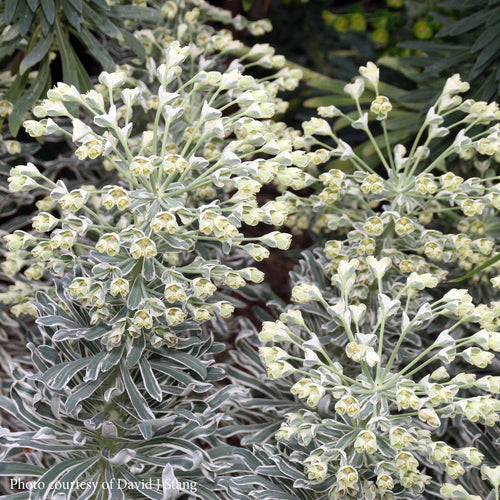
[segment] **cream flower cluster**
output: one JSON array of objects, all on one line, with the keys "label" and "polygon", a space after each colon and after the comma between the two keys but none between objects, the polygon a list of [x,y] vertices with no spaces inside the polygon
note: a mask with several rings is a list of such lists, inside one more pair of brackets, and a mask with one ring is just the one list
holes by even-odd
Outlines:
[{"label": "cream flower cluster", "polygon": [[[243,73],[236,63],[226,71],[202,71],[189,78],[182,78],[185,65],[189,68],[189,48],[173,42],[164,53],[164,62],[157,67],[156,80],[147,86],[126,71],[100,74],[98,88],[81,95],[73,86],[58,84],[34,111],[42,120],[30,120],[24,125],[35,137],[56,132],[68,135],[75,144],[77,158],[101,160],[106,169],[115,172],[117,181],[114,185],[84,186],[70,191],[63,181],[52,182],[30,163],[12,168],[9,180],[11,192],[42,189],[48,194],[39,204],[41,211],[33,219],[33,232],[16,231],[4,237],[8,250],[2,269],[11,276],[23,270],[29,280],[41,279],[47,269],[55,276],[74,276],[67,292],[80,304],[90,309],[93,323],[109,323],[113,328],[101,339],[110,348],[118,346],[125,340],[147,334],[152,343],[173,345],[177,342],[176,327],[186,322],[202,323],[217,315],[229,317],[234,308],[230,301],[217,299],[216,290],[222,286],[234,289],[263,280],[264,274],[254,267],[244,267],[243,254],[259,261],[269,256],[269,247],[287,249],[290,243],[291,235],[273,231],[261,237],[246,237],[241,231],[241,225],[282,224],[288,214],[273,200],[259,207],[256,197],[262,186],[290,169],[292,140],[283,124],[267,120],[275,114],[274,89],[269,92],[269,85]],[[223,255],[235,250],[240,254],[240,263],[233,268],[223,264]],[[15,286],[1,299],[12,303],[18,296]],[[115,316],[125,303],[129,312],[117,322]],[[68,131],[60,119],[65,117],[72,124]],[[81,121],[78,107],[88,116],[89,120]],[[27,303],[22,312],[33,309]]]},{"label": "cream flower cluster", "polygon": [[[498,286],[498,242],[499,178],[492,167],[500,150],[498,104],[464,100],[459,96],[470,87],[456,75],[449,79],[434,106],[430,108],[412,145],[392,144],[386,122],[392,110],[389,99],[379,93],[379,69],[370,62],[345,89],[355,105],[359,116],[347,115],[333,106],[319,107],[317,116],[303,124],[304,136],[293,143],[306,149],[303,159],[316,154],[319,161],[305,162],[304,173],[314,173],[313,165],[334,161],[334,168],[326,169],[310,185],[316,192],[305,198],[295,193],[292,185],[278,199],[292,215],[286,223],[296,232],[309,228],[327,239],[313,252],[304,252],[299,271],[292,273],[292,297],[298,305],[285,310],[277,321],[264,322],[259,338],[265,345],[259,351],[268,376],[283,391],[287,379],[289,392],[304,404],[288,414],[275,437],[294,450],[286,460],[303,464],[307,479],[296,480],[295,486],[325,492],[333,499],[356,498],[388,499],[420,498],[435,477],[445,476],[453,481],[482,463],[483,455],[475,448],[446,442],[437,430],[450,418],[493,426],[500,420],[499,379],[492,371],[478,372],[491,366],[500,347],[500,302],[493,300],[491,285]],[[379,168],[369,165],[358,151],[338,137],[329,119],[339,117],[367,135],[378,158]],[[442,285],[445,280],[475,268],[484,288],[473,291]],[[459,164],[471,150],[487,159],[473,164],[478,176],[464,174]],[[359,104],[367,85],[373,88],[376,96],[367,112]],[[441,495],[451,498],[462,494],[460,485],[445,483]],[[382,143],[374,138],[368,121],[375,117],[384,133]],[[433,150],[437,138],[453,134],[454,140],[436,154]]]},{"label": "cream flower cluster", "polygon": [[[281,198],[290,212],[295,211],[287,223],[295,233],[307,228],[321,234],[347,233],[345,237],[326,244],[325,249],[331,260],[331,269],[335,269],[341,261],[368,255],[389,256],[402,273],[430,272],[442,280],[451,263],[457,262],[462,271],[470,271],[498,255],[497,214],[500,207],[500,180],[493,167],[500,151],[499,121],[500,115],[497,104],[464,100],[458,95],[470,87],[456,75],[449,79],[434,106],[429,109],[423,124],[410,148],[400,144],[393,146],[385,123],[391,110],[386,97],[378,94],[378,67],[370,63],[360,69],[361,76],[344,89],[359,108],[359,118],[355,120],[332,106],[318,108],[320,118],[313,118],[303,124],[305,143],[311,152],[319,152],[328,160],[339,158],[338,166],[321,174],[313,186],[316,193],[306,198],[287,191]],[[371,141],[381,166],[378,172],[337,135],[327,119],[338,116],[350,122],[352,127],[363,130]],[[385,132],[385,144],[376,141],[368,124],[369,114],[362,110],[359,100],[366,85],[373,86],[377,96],[371,107]],[[474,162],[479,175],[463,174],[445,170],[446,162],[471,150],[486,158],[482,163]],[[436,154],[432,151],[434,138],[451,134],[455,138],[446,149]],[[457,121],[448,123],[450,115]]]},{"label": "cream flower cluster", "polygon": [[[431,478],[422,471],[422,464],[432,464],[454,480],[463,474],[468,467],[481,465],[484,456],[474,447],[457,448],[433,435],[444,419],[461,415],[470,421],[492,426],[500,419],[500,402],[494,396],[500,392],[500,378],[492,375],[480,376],[464,366],[486,368],[500,349],[500,335],[497,322],[499,308],[497,304],[475,306],[467,290],[454,288],[437,300],[431,301],[424,289],[436,287],[438,281],[431,275],[412,273],[402,285],[393,288],[387,274],[392,260],[369,257],[365,260],[376,284],[370,300],[358,303],[352,292],[361,263],[356,259],[341,263],[334,278],[338,293],[302,282],[294,287],[292,294],[299,307],[288,308],[276,322],[264,322],[259,338],[262,342],[274,344],[259,349],[270,379],[293,378],[292,393],[305,402],[307,408],[288,414],[276,436],[277,440],[294,441],[311,451],[302,462],[310,481],[326,481],[330,485],[329,498],[402,498],[423,493]],[[425,338],[421,339],[417,333],[426,330]],[[317,263],[316,274],[322,265]]]}]

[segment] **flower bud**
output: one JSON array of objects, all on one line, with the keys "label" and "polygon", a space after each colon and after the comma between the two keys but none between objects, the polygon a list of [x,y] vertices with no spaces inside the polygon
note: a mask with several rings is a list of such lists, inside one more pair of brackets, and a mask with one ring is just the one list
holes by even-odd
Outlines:
[{"label": "flower bud", "polygon": [[116,278],[111,282],[110,287],[110,292],[112,296],[117,296],[119,295],[123,297],[127,296],[129,292],[130,286],[128,281],[122,278]]},{"label": "flower bud", "polygon": [[483,350],[477,347],[469,347],[468,349],[464,350],[461,354],[462,357],[471,364],[480,368],[484,368],[488,366],[491,362],[495,356],[494,354]]},{"label": "flower bud", "polygon": [[342,487],[347,487],[354,486],[358,481],[358,472],[354,467],[347,465],[348,466],[343,466],[338,469],[336,477],[338,484]]},{"label": "flower bud", "polygon": [[53,229],[58,223],[60,221],[49,213],[45,212],[42,212],[36,216],[32,219],[32,223],[33,227],[36,231],[40,233],[44,233],[49,231]]},{"label": "flower bud", "polygon": [[74,278],[69,287],[69,292],[72,296],[80,298],[86,297],[88,295],[90,288],[90,279],[85,277]]},{"label": "flower bud", "polygon": [[376,438],[373,432],[369,431],[362,431],[358,436],[354,442],[354,447],[359,454],[365,452],[369,454],[373,454],[378,450]]},{"label": "flower bud", "polygon": [[297,285],[292,289],[292,298],[297,302],[303,302],[318,301],[323,299],[322,295],[319,289],[316,285],[312,285],[305,283]]},{"label": "flower bud", "polygon": [[440,420],[437,414],[434,409],[428,408],[422,408],[418,411],[418,415],[419,419],[431,426],[436,428],[440,426],[441,424]]},{"label": "flower bud", "polygon": [[328,469],[328,464],[322,460],[316,455],[310,455],[304,462],[308,476],[309,480],[323,481],[327,477]]},{"label": "flower bud", "polygon": [[120,242],[119,235],[114,233],[104,233],[100,238],[96,244],[96,250],[101,253],[105,253],[111,256],[117,255],[120,251]]},{"label": "flower bud", "polygon": [[414,440],[414,437],[405,429],[401,427],[396,427],[391,429],[389,437],[391,446],[397,449],[407,448]]},{"label": "flower bud", "polygon": [[379,69],[373,62],[369,61],[365,66],[360,66],[359,71],[360,75],[376,89],[378,88],[379,78]]},{"label": "flower bud", "polygon": [[153,318],[150,313],[146,310],[143,309],[136,312],[133,319],[133,324],[138,328],[150,329],[153,328]]},{"label": "flower bud", "polygon": [[217,288],[211,281],[205,278],[195,278],[192,282],[192,288],[195,296],[199,298],[204,298],[212,295],[216,292]]},{"label": "flower bud", "polygon": [[166,318],[169,325],[170,326],[174,326],[182,322],[183,322],[186,317],[186,315],[181,309],[177,308],[169,308],[166,312]]},{"label": "flower bud", "polygon": [[155,244],[149,237],[144,237],[133,240],[130,248],[130,254],[134,259],[138,259],[142,257],[147,258],[151,258],[157,255],[157,249]]},{"label": "flower bud", "polygon": [[384,120],[387,118],[388,114],[392,109],[392,105],[387,97],[378,95],[371,103],[370,109],[373,113],[377,115],[377,120]]},{"label": "flower bud", "polygon": [[347,414],[351,418],[356,417],[360,412],[360,405],[358,401],[354,397],[350,395],[346,395],[339,400],[335,405],[335,409],[338,414],[341,415]]},{"label": "flower bud", "polygon": [[500,466],[492,467],[487,466],[483,466],[481,469],[481,474],[483,479],[487,479],[495,489],[498,489],[500,485]]}]

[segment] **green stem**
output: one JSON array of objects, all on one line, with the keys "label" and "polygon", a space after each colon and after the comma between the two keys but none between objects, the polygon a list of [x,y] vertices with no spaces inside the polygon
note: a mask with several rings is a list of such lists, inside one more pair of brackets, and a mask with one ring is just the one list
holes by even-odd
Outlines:
[{"label": "green stem", "polygon": [[[384,166],[388,174],[390,173],[391,169],[377,143],[368,125],[367,125],[366,129],[363,129],[368,136],[380,160]],[[363,115],[362,110],[358,99],[356,99],[356,106],[360,116],[360,119]]]},{"label": "green stem", "polygon": [[395,164],[391,149],[387,128],[385,121],[386,120],[382,120],[382,127],[384,135],[386,145],[387,153],[391,167],[395,172],[396,170]]}]

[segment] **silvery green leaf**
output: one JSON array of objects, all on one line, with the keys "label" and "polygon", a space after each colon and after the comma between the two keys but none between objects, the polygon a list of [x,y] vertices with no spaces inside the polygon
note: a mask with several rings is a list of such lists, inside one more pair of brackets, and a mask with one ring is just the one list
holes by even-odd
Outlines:
[{"label": "silvery green leaf", "polygon": [[488,348],[489,340],[489,336],[490,338],[489,332],[483,329],[473,335],[473,337],[474,343],[483,348]]},{"label": "silvery green leaf", "polygon": [[162,85],[161,84],[158,90],[159,105],[160,107],[166,104],[169,104],[180,97],[180,94],[173,92],[168,92],[166,91],[164,86]]},{"label": "silvery green leaf", "polygon": [[99,262],[99,263],[93,266],[92,269],[92,273],[95,274],[100,274],[117,272],[121,269],[120,268],[114,265],[109,262]]},{"label": "silvery green leaf", "polygon": [[306,348],[311,349],[315,351],[319,351],[323,350],[323,347],[317,335],[313,332],[312,331],[310,335],[309,333],[310,339],[302,343],[303,347]]},{"label": "silvery green leaf", "polygon": [[[213,386],[210,384],[204,384],[196,381],[189,375],[180,370],[170,366],[166,363],[151,360],[150,363],[151,367],[156,371],[167,375],[179,383],[184,387],[188,386],[193,383],[193,390],[201,392],[205,392]],[[161,385],[163,390],[164,390],[166,386],[165,383]]]},{"label": "silvery green leaf", "polygon": [[65,229],[69,228],[74,230],[77,234],[84,235],[93,224],[92,220],[87,217],[82,215],[76,216],[70,214],[64,217],[62,224],[62,228]]},{"label": "silvery green leaf", "polygon": [[143,421],[138,424],[138,427],[142,436],[144,440],[149,440],[152,438],[153,434],[153,427],[151,422],[155,422],[153,421]]},{"label": "silvery green leaf", "polygon": [[71,318],[67,316],[62,316],[53,314],[55,315],[50,315],[37,318],[36,322],[41,325],[52,327],[50,328],[61,327],[71,329],[77,329],[80,325]]},{"label": "silvery green leaf", "polygon": [[281,151],[278,144],[276,140],[272,141],[270,141],[264,144],[261,148],[262,152],[272,155],[278,155]]},{"label": "silvery green leaf", "polygon": [[44,380],[50,385],[56,389],[63,389],[71,379],[81,370],[89,364],[90,357],[84,357],[86,358],[77,359],[73,361],[58,364],[50,368],[43,373],[42,378]]},{"label": "silvery green leaf", "polygon": [[443,123],[444,119],[443,117],[436,113],[434,106],[432,106],[428,111],[426,115],[425,124],[428,125],[432,124],[433,125],[439,125]]},{"label": "silvery green leaf", "polygon": [[222,119],[218,119],[205,122],[203,130],[203,134],[208,138],[210,137],[223,138],[225,137],[225,133],[224,124]]},{"label": "silvery green leaf", "polygon": [[339,300],[335,305],[331,306],[329,306],[326,308],[329,314],[333,317],[339,320],[341,325],[343,320],[345,321],[345,316],[348,311],[346,307],[345,303],[343,300]]},{"label": "silvery green leaf", "polygon": [[127,367],[131,368],[137,364],[144,352],[145,346],[145,338],[141,334],[141,336],[133,339],[133,341],[127,344],[127,348],[126,363]]},{"label": "silvery green leaf", "polygon": [[119,487],[118,482],[114,474],[114,470],[112,466],[108,463],[105,467],[105,478],[106,482],[109,486],[109,494],[111,498],[118,500],[125,500],[125,496],[121,488]]},{"label": "silvery green leaf", "polygon": [[115,386],[110,388],[106,390],[103,396],[104,400],[108,403],[112,399],[122,394],[124,394],[123,393],[125,389],[124,389],[122,381],[118,379],[115,383]]},{"label": "silvery green leaf", "polygon": [[43,427],[38,430],[37,430],[33,436],[33,439],[48,440],[50,441],[55,439],[56,437],[54,430],[47,427]]},{"label": "silvery green leaf", "polygon": [[290,166],[293,164],[293,160],[291,156],[289,151],[283,151],[276,155],[274,159],[274,160],[284,166]]},{"label": "silvery green leaf", "polygon": [[[46,470],[45,468],[39,466],[26,463],[6,462],[2,462],[0,465],[0,476],[33,476],[37,477],[43,475]],[[2,496],[2,498],[9,498],[6,496]],[[20,497],[14,497],[17,498],[22,498]]]},{"label": "silvery green leaf", "polygon": [[176,351],[169,349],[163,349],[159,354],[164,357],[170,360],[173,364],[173,366],[178,365],[184,366],[193,371],[203,380],[205,380],[207,376],[207,369],[203,363],[197,358],[189,354],[180,351]]},{"label": "silvery green leaf", "polygon": [[183,108],[176,106],[171,106],[167,104],[162,109],[162,114],[165,120],[170,121],[176,120],[177,119],[183,115],[185,111]]},{"label": "silvery green leaf", "polygon": [[[127,226],[126,228],[121,230],[119,234],[121,240],[128,241],[126,240],[131,240],[137,238],[141,238],[145,236],[144,232],[143,231],[132,226]],[[141,198],[143,198],[145,194],[141,194]]]},{"label": "silvery green leaf", "polygon": [[367,130],[368,128],[368,113],[364,113],[361,117],[354,121],[351,125],[354,129]]},{"label": "silvery green leaf", "polygon": [[67,195],[69,191],[68,191],[67,187],[63,181],[58,179],[57,184],[56,182],[57,187],[53,188],[50,194],[51,198],[56,201],[60,200],[63,196]]},{"label": "silvery green leaf", "polygon": [[434,345],[437,347],[443,347],[454,346],[455,344],[455,339],[450,335],[448,330],[443,330],[439,335],[435,341]]},{"label": "silvery green leaf", "polygon": [[449,128],[443,127],[439,127],[432,124],[429,127],[429,137],[433,138],[438,137],[442,137],[447,136],[450,132]]},{"label": "silvery green leaf", "polygon": [[[362,407],[358,417],[361,419],[365,419],[372,415],[373,403],[373,401],[371,404],[367,404]],[[374,399],[378,402],[380,399],[375,395]]]},{"label": "silvery green leaf", "polygon": [[204,101],[202,106],[201,115],[202,120],[205,121],[217,120],[218,119],[222,116],[222,112],[219,110],[210,106],[206,101]]},{"label": "silvery green leaf", "polygon": [[163,468],[162,475],[162,479],[163,491],[162,500],[172,500],[179,497],[180,491],[176,486],[179,481],[175,476],[174,470],[172,465],[168,464]]},{"label": "silvery green leaf", "polygon": [[85,383],[80,385],[76,391],[72,392],[66,401],[65,406],[67,412],[72,413],[76,408],[79,403],[83,400],[91,396],[103,383],[109,376],[109,372],[100,374],[95,380],[89,381]]},{"label": "silvery green leaf", "polygon": [[194,240],[187,238],[181,238],[172,235],[168,235],[163,237],[164,241],[174,250],[191,251],[194,245]]},{"label": "silvery green leaf", "polygon": [[147,481],[139,481],[127,471],[121,466],[120,473],[126,481],[125,485],[129,483],[133,485],[132,489],[140,494],[142,496],[139,498],[145,498],[153,500],[162,500],[162,495],[158,491],[147,486]]},{"label": "silvery green leaf", "polygon": [[[168,269],[164,271],[163,272],[161,276],[161,281],[166,284],[169,283],[177,282],[182,281],[183,277],[182,273],[179,272],[172,269]],[[197,263],[193,261],[193,265],[197,265]]]},{"label": "silvery green leaf", "polygon": [[143,259],[142,262],[142,269],[141,274],[145,281],[148,282],[152,282],[155,277],[155,273],[154,260],[152,259]]},{"label": "silvery green leaf", "polygon": [[213,395],[209,396],[205,401],[212,412],[213,411],[219,409],[222,405],[236,396],[240,396],[246,392],[238,387],[232,386],[228,386],[218,391]]},{"label": "silvery green leaf", "polygon": [[395,314],[401,305],[400,301],[396,299],[392,299],[385,294],[381,293],[378,295],[378,299],[380,311],[380,315],[381,314],[387,317]]},{"label": "silvery green leaf", "polygon": [[209,166],[209,162],[204,158],[203,157],[191,156],[188,162],[190,167],[194,169],[198,169],[202,170],[208,167]]},{"label": "silvery green leaf", "polygon": [[229,239],[225,241],[223,241],[221,246],[223,254],[225,255],[229,255],[232,249],[232,241],[233,240]]},{"label": "silvery green leaf", "polygon": [[35,347],[32,343],[28,343],[27,346],[34,355],[35,349],[37,354],[41,358],[50,363],[55,363],[59,360],[59,356],[56,350],[52,347],[48,345],[41,345],[35,348]]},{"label": "silvery green leaf", "polygon": [[[116,149],[116,146],[118,142],[118,139],[114,136],[110,134],[106,134],[108,135],[105,135],[106,140],[104,141],[103,148],[103,155],[109,155],[112,151]],[[125,133],[131,133],[129,132],[131,131],[126,128],[125,127],[124,132]],[[117,163],[118,165],[118,160]]]},{"label": "silvery green leaf", "polygon": [[51,411],[55,418],[58,419],[60,418],[61,400],[61,396],[57,394],[53,394],[51,399],[50,401],[50,405]]},{"label": "silvery green leaf", "polygon": [[[56,487],[59,483],[61,486],[56,490],[58,495],[64,495],[60,498],[70,498],[72,492],[76,485],[76,481],[89,469],[99,460],[99,457],[93,457],[86,460],[80,460],[80,464],[77,465],[68,470],[62,475],[61,475],[56,483]],[[97,482],[94,486],[97,487]]]},{"label": "silvery green leaf", "polygon": [[133,407],[141,419],[146,421],[155,418],[153,413],[149,407],[145,399],[138,389],[134,382],[124,361],[121,361],[121,376]]},{"label": "silvery green leaf", "polygon": [[225,183],[229,181],[231,174],[230,169],[226,168],[221,168],[212,173],[211,178],[214,185],[221,188],[223,187]]},{"label": "silvery green leaf", "polygon": [[133,123],[128,123],[125,127],[119,128],[118,129],[118,133],[125,139],[129,137],[132,131]]},{"label": "silvery green leaf", "polygon": [[367,334],[357,333],[356,336],[357,339],[360,344],[368,346],[374,345],[378,337],[374,334]]},{"label": "silvery green leaf", "polygon": [[117,429],[113,422],[107,421],[105,421],[102,426],[101,428],[102,436],[105,438],[116,439],[118,435]]},{"label": "silvery green leaf", "polygon": [[83,328],[83,327],[72,329],[61,329],[54,334],[52,338],[54,342],[61,342],[67,340],[72,340],[80,338],[84,338],[88,340],[95,340],[104,336],[109,330],[109,328],[104,326],[94,326],[96,327]]},{"label": "silvery green leaf", "polygon": [[149,395],[154,399],[160,402],[162,401],[162,392],[157,380],[147,359],[142,356],[139,361],[139,366],[143,380],[145,388]]},{"label": "silvery green leaf", "polygon": [[316,353],[312,350],[306,348],[304,351],[305,355],[304,356],[304,366],[315,366],[319,364],[320,364],[320,359]]},{"label": "silvery green leaf", "polygon": [[123,344],[107,352],[103,358],[101,365],[100,363],[100,368],[102,372],[106,372],[115,366],[119,362],[122,357],[125,347],[125,343],[121,343]]},{"label": "silvery green leaf", "polygon": [[87,439],[84,433],[80,431],[77,431],[73,436],[73,441],[75,445],[80,446],[84,445],[86,443],[86,439]]},{"label": "silvery green leaf", "polygon": [[418,310],[413,319],[417,319],[421,321],[425,321],[431,319],[433,316],[433,314],[430,303],[424,303]]},{"label": "silvery green leaf", "polygon": [[[193,76],[192,81],[195,83],[205,82],[208,77],[207,72],[203,70],[199,71]],[[203,65],[210,66],[211,62],[207,61],[202,56],[199,58],[203,60],[199,62],[202,67]]]},{"label": "silvery green leaf", "polygon": [[256,148],[259,148],[267,143],[264,136],[259,134],[255,134],[246,138],[246,142]]},{"label": "silvery green leaf", "polygon": [[134,281],[130,289],[129,294],[127,298],[127,307],[131,310],[136,310],[139,306],[140,302],[146,297],[148,296],[146,290],[144,286],[144,282],[139,275]]},{"label": "silvery green leaf", "polygon": [[109,112],[100,115],[94,116],[93,121],[98,126],[106,128],[107,127],[112,128],[117,125],[117,111],[115,105],[110,105]]},{"label": "silvery green leaf", "polygon": [[339,139],[337,148],[331,152],[332,156],[340,156],[341,161],[342,160],[347,160],[352,157],[354,153],[350,145],[344,141]]},{"label": "silvery green leaf", "polygon": [[[99,459],[99,457],[94,457],[85,460],[81,458],[71,459],[62,462],[51,467],[38,481],[39,488],[32,490],[32,498],[35,500],[41,500],[46,498],[54,484],[58,481],[70,487],[68,488],[61,487],[60,489],[70,492],[77,478],[96,463]],[[64,491],[59,491],[60,493],[64,493]]]},{"label": "silvery green leaf", "polygon": [[108,463],[113,465],[118,466],[126,464],[136,456],[136,451],[129,448],[125,448],[120,451],[110,458],[104,457]]},{"label": "silvery green leaf", "polygon": [[14,393],[11,399],[4,396],[0,395],[0,408],[8,414],[13,416],[21,421],[28,428],[34,423],[39,426],[42,427],[47,424],[37,416],[30,413],[26,415],[19,409],[22,408],[22,401],[16,401],[16,397]]},{"label": "silvery green leaf", "polygon": [[441,406],[439,409],[441,417],[442,416],[452,417],[455,415],[456,411],[456,409],[452,406],[454,405],[447,405],[445,406]]},{"label": "silvery green leaf", "polygon": [[143,472],[145,468],[145,465],[142,463],[133,463],[129,468],[129,470],[131,474],[135,475],[139,474]]},{"label": "silvery green leaf", "polygon": [[217,163],[221,163],[220,164],[230,168],[240,165],[241,161],[239,157],[229,149],[225,148],[219,158]]},{"label": "silvery green leaf", "polygon": [[446,364],[448,364],[455,359],[456,353],[455,349],[450,349],[449,347],[440,350],[434,356],[435,359],[440,361]]}]

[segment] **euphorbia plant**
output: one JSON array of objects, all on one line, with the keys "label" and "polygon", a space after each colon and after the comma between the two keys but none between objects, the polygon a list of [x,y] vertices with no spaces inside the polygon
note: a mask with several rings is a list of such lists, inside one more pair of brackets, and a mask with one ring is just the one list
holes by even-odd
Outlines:
[{"label": "euphorbia plant", "polygon": [[[225,71],[212,70],[207,61],[201,61],[207,70],[198,70],[199,59],[189,49],[173,41],[158,63],[154,81],[147,85],[136,79],[131,68],[99,75],[100,86],[82,95],[74,86],[59,83],[33,112],[43,119],[24,122],[29,133],[36,137],[57,132],[67,134],[76,145],[77,158],[100,160],[104,169],[115,173],[115,184],[99,186],[86,185],[70,190],[62,180],[54,182],[32,163],[12,168],[9,182],[11,192],[43,190],[48,194],[38,204],[40,212],[33,217],[33,232],[17,231],[5,237],[8,251],[1,267],[18,281],[1,299],[15,304],[18,313],[37,313],[41,337],[30,347],[36,374],[18,369],[10,398],[1,398],[2,408],[24,422],[27,430],[2,436],[6,474],[28,472],[39,477],[46,489],[32,492],[33,498],[47,498],[51,481],[97,480],[99,485],[135,477],[138,483],[108,495],[137,495],[149,498],[169,498],[165,478],[189,479],[197,484],[194,494],[202,498],[217,498],[211,491],[218,490],[215,471],[218,422],[225,417],[218,409],[231,395],[234,388],[216,389],[214,385],[224,373],[213,365],[213,357],[223,346],[214,343],[209,325],[214,318],[228,318],[234,310],[232,291],[263,279],[263,272],[247,265],[250,259],[263,260],[268,254],[268,247],[288,248],[291,236],[272,230],[261,237],[246,237],[241,225],[282,224],[287,215],[273,200],[260,207],[255,198],[262,186],[292,164],[291,139],[284,125],[270,121],[280,101],[276,97],[279,85],[242,74],[243,66],[235,63]],[[160,480],[160,489],[149,489],[140,485],[149,478]],[[58,492],[84,499],[87,492],[61,488]],[[35,450],[24,465],[23,448]],[[96,498],[109,498],[103,486]]]},{"label": "euphorbia plant", "polygon": [[[289,225],[293,228],[311,227],[314,232],[333,235],[345,233],[341,238],[336,237],[324,247],[334,266],[342,259],[370,255],[382,256],[389,252],[403,273],[429,271],[440,276],[450,263],[458,262],[460,268],[468,271],[484,263],[496,255],[498,220],[496,214],[500,206],[499,178],[493,166],[499,152],[498,121],[500,114],[497,103],[476,102],[470,99],[463,101],[459,94],[470,87],[456,75],[449,79],[411,144],[391,147],[386,121],[391,112],[391,103],[378,90],[378,69],[372,62],[360,69],[361,76],[344,88],[358,110],[357,120],[345,115],[333,106],[317,108],[320,116],[304,123],[304,141],[312,151],[321,152],[326,159],[340,157],[346,168],[325,171],[318,177],[318,193],[305,199],[287,192],[283,197],[291,211],[294,206],[297,213],[290,218]],[[371,141],[381,165],[377,172],[354,152],[350,145],[337,136],[328,120],[336,117],[349,121],[352,127],[365,133]],[[370,85],[376,94],[369,111],[362,108],[360,99],[366,85]],[[444,151],[434,151],[434,139],[447,135],[455,138]],[[374,114],[383,132],[382,141],[375,139],[367,119]],[[476,155],[483,155],[483,159],[461,165]],[[465,175],[461,171],[469,172],[472,165],[476,175]]]},{"label": "euphorbia plant", "polygon": [[[483,457],[469,438],[454,436],[453,426],[475,422],[492,427],[499,419],[498,384],[494,361],[498,350],[499,302],[494,300],[499,281],[494,269],[498,261],[497,240],[499,189],[493,160],[498,152],[498,104],[462,100],[458,94],[469,87],[456,75],[449,80],[411,145],[392,147],[385,121],[392,108],[388,99],[378,93],[378,69],[371,63],[360,70],[362,76],[345,87],[360,115],[356,121],[333,107],[318,108],[321,116],[303,124],[305,135],[294,144],[310,148],[308,153],[326,161],[335,156],[344,161],[344,168],[320,172],[318,192],[306,198],[287,191],[280,198],[290,212],[296,211],[287,224],[297,230],[308,227],[320,234],[321,245],[312,253],[304,252],[301,267],[292,273],[292,296],[299,306],[280,309],[279,321],[265,322],[258,339],[269,344],[259,349],[270,383],[260,379],[248,343],[248,332],[237,342],[239,363],[249,365],[253,376],[247,378],[242,370],[230,369],[232,380],[253,390],[241,409],[234,408],[236,418],[258,431],[265,444],[256,443],[249,434],[244,439],[255,451],[252,457],[241,456],[248,475],[231,483],[235,495],[252,494],[271,499],[279,490],[285,499],[297,489],[302,498],[419,498],[423,495],[478,499],[454,481],[472,469],[479,470]],[[383,166],[376,172],[337,135],[327,119],[340,115],[369,136]],[[371,106],[386,137],[382,144],[375,140],[359,100],[366,84],[372,85],[377,96]],[[483,286],[474,293],[445,284],[448,275],[458,276],[475,267],[476,278]],[[457,161],[470,159],[472,149],[487,158],[473,163],[479,175],[467,179]],[[453,144],[443,151],[433,151],[433,138],[455,133]],[[291,394],[304,401],[302,408],[286,394],[285,381]],[[270,437],[281,418],[282,425],[274,440]]]},{"label": "euphorbia plant", "polygon": [[[466,290],[451,290],[438,300],[431,301],[419,292],[426,287],[435,287],[438,282],[429,275],[413,274],[397,288],[383,278],[392,261],[387,258],[379,260],[368,257],[368,267],[378,283],[369,301],[360,303],[351,296],[359,260],[341,263],[333,279],[338,289],[338,296],[327,301],[317,285],[300,283],[292,291],[298,304],[315,302],[316,322],[305,320],[299,308],[289,309],[281,315],[279,322],[267,322],[259,336],[263,342],[274,342],[274,347],[261,347],[261,355],[271,379],[293,376],[297,379],[290,392],[307,402],[309,409],[287,414],[287,420],[275,437],[281,440],[295,439],[304,449],[304,454],[298,454],[305,465],[309,480],[322,481],[334,499],[360,495],[369,498],[393,498],[408,498],[406,487],[420,495],[432,478],[419,470],[419,461],[444,469],[451,479],[465,473],[465,467],[480,465],[483,456],[473,447],[456,448],[432,435],[432,430],[440,427],[442,419],[463,415],[465,419],[491,426],[499,419],[500,403],[490,395],[499,393],[498,376],[482,376],[452,366],[462,360],[477,368],[486,368],[500,347],[494,320],[498,307],[475,306]],[[478,321],[482,327],[475,332],[464,325]],[[328,347],[332,344],[344,347],[341,355]],[[418,340],[418,330],[426,330],[426,338]],[[454,318],[442,323],[442,316]],[[313,442],[315,449],[305,452]]]},{"label": "euphorbia plant", "polygon": [[[473,440],[453,430],[460,426],[494,426],[500,418],[499,391],[495,354],[499,349],[498,315],[499,302],[476,304],[466,289],[442,289],[430,273],[412,273],[405,279],[396,277],[389,257],[360,259],[341,262],[335,274],[325,270],[325,257],[318,251],[304,253],[301,268],[292,273],[294,307],[278,307],[279,320],[265,321],[258,336],[246,327],[237,341],[234,356],[237,366],[228,367],[233,384],[250,388],[249,396],[231,410],[237,424],[226,431],[242,433],[245,446],[253,451],[252,455],[237,454],[243,473],[230,481],[232,495],[237,499],[252,494],[271,499],[279,493],[284,498],[294,494],[299,498],[420,498],[424,495],[441,495],[449,499],[461,493],[471,500],[481,498],[463,490],[472,471],[476,476],[482,463],[488,471],[494,464],[476,448]],[[369,274],[374,281],[371,285],[363,279],[369,294],[361,298],[357,292],[360,274]],[[260,368],[254,347],[259,338],[262,344],[260,355],[268,375]]]}]

